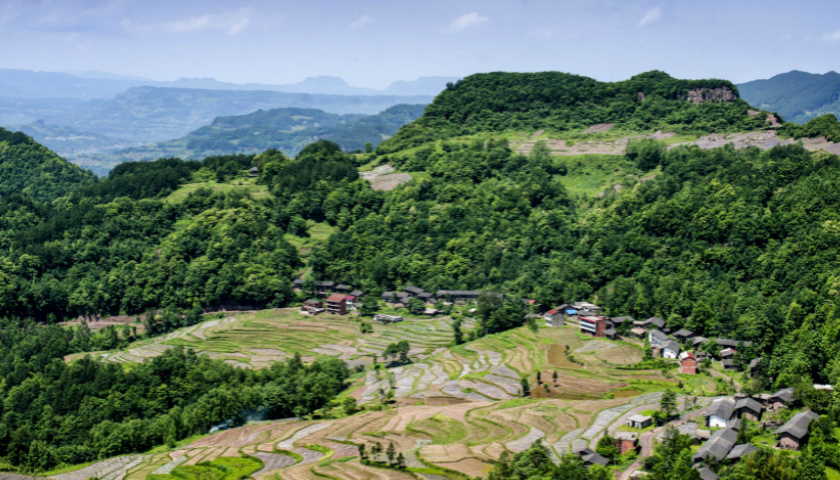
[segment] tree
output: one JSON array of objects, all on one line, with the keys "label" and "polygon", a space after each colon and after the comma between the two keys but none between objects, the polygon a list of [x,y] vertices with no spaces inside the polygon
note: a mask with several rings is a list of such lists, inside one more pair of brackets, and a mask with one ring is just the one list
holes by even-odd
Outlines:
[{"label": "tree", "polygon": [[364,149],[365,153],[369,153],[368,154],[373,152],[373,146],[371,142],[366,142],[364,145]]},{"label": "tree", "polygon": [[361,298],[359,310],[360,314],[364,316],[371,316],[375,314],[380,308],[379,303],[379,296],[372,294],[367,294]]},{"label": "tree", "polygon": [[410,298],[407,303],[407,308],[412,315],[422,315],[425,311],[425,306],[424,302],[416,298]]},{"label": "tree", "polygon": [[366,448],[365,444],[360,444],[358,448],[360,459],[363,461],[367,460],[367,457]]},{"label": "tree", "polygon": [[824,462],[814,454],[813,454],[810,447],[805,449],[805,451],[801,459],[801,467],[797,473],[797,479],[806,480],[827,480],[827,476]]},{"label": "tree", "polygon": [[384,451],[380,442],[376,442],[372,448],[371,454],[375,457],[379,455]]},{"label": "tree", "polygon": [[396,452],[395,449],[393,442],[391,442],[388,447],[387,450],[386,455],[388,459],[389,464],[394,465],[395,463]]},{"label": "tree", "polygon": [[619,456],[620,451],[617,445],[616,439],[608,435],[604,435],[598,442],[595,449],[597,453],[610,460],[614,459]]},{"label": "tree", "polygon": [[521,380],[522,395],[525,397],[530,397],[531,394],[530,385],[528,381],[527,377],[523,377]]},{"label": "tree", "polygon": [[677,394],[670,389],[666,389],[663,393],[660,403],[660,407],[662,412],[666,418],[670,418],[676,413],[677,409]]},{"label": "tree", "polygon": [[402,452],[400,452],[397,456],[397,467],[402,470],[406,468],[405,459],[405,458]]},{"label": "tree", "polygon": [[463,334],[461,329],[462,323],[460,317],[455,319],[452,326],[453,330],[453,336],[454,344],[457,345],[463,344],[464,342]]}]

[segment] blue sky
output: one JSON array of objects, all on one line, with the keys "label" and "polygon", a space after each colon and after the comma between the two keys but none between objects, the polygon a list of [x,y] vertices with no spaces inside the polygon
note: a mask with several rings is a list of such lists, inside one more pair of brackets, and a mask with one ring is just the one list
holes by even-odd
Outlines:
[{"label": "blue sky", "polygon": [[840,68],[840,1],[749,0],[665,1],[463,0],[299,0],[295,1],[63,0],[0,0],[0,45],[4,49],[0,67],[52,71],[96,70],[170,81],[182,77],[210,77],[229,82],[292,83],[314,75],[339,75],[354,85],[381,88],[393,81],[431,75],[459,76],[488,71],[566,71],[605,80],[619,80],[646,70],[659,69],[681,78],[726,78],[739,83],[796,69],[819,73]]}]

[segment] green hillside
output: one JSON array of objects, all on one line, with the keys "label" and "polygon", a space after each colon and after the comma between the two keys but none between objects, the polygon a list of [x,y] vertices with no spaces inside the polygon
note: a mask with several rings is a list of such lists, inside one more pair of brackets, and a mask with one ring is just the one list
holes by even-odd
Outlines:
[{"label": "green hillside", "polygon": [[81,186],[91,183],[96,178],[92,173],[67,162],[23,133],[10,131],[0,128],[0,180],[0,195],[21,194],[39,201],[49,201],[65,195]]},{"label": "green hillside", "polygon": [[840,74],[832,71],[825,74],[815,74],[799,71],[791,71],[768,79],[751,81],[738,85],[739,91],[744,99],[751,104],[761,108],[777,112],[786,120],[802,124],[820,115],[829,114],[840,115]]},{"label": "green hillside", "polygon": [[[527,73],[493,73],[472,75],[454,84],[438,96],[419,120],[405,127],[395,137],[379,146],[379,153],[390,153],[431,141],[483,132],[533,131],[542,129],[557,132],[582,129],[600,123],[614,123],[620,128],[637,131],[667,130],[679,133],[695,133],[728,132],[759,129],[765,125],[765,116],[748,116],[749,105],[737,97],[737,89],[732,83],[722,80],[677,80],[662,72],[651,71],[621,82],[605,83],[586,77],[557,72]],[[698,104],[688,101],[692,89],[702,97],[705,90],[705,100]]]}]

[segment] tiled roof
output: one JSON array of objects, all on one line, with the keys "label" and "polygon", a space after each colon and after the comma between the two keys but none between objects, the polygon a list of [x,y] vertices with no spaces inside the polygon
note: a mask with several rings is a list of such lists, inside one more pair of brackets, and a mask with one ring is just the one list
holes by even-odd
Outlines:
[{"label": "tiled roof", "polygon": [[758,450],[754,445],[748,444],[741,444],[734,447],[726,457],[727,460],[737,460],[754,452]]},{"label": "tiled roof", "polygon": [[774,433],[779,434],[786,433],[798,439],[802,439],[807,435],[810,422],[819,418],[819,415],[810,410],[806,410],[795,415]]},{"label": "tiled roof", "polygon": [[715,432],[707,442],[703,444],[699,450],[692,456],[696,460],[701,460],[707,457],[711,457],[718,461],[723,460],[729,453],[737,442],[738,432],[732,429],[722,429]]},{"label": "tiled roof", "polygon": [[707,417],[714,415],[729,421],[735,409],[735,401],[730,398],[725,398],[714,401],[707,409],[705,415]]},{"label": "tiled roof", "polygon": [[756,412],[762,412],[762,407],[761,403],[757,401],[752,398],[747,397],[741,399],[736,402],[735,411],[740,410],[744,408],[747,408]]}]

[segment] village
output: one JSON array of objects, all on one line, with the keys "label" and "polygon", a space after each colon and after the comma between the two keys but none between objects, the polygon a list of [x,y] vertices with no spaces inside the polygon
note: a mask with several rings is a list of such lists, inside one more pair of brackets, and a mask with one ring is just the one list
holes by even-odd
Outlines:
[{"label": "village", "polygon": [[[736,462],[759,449],[754,443],[739,443],[739,432],[753,421],[762,432],[770,432],[770,436],[760,441],[762,445],[795,452],[807,444],[810,424],[820,416],[809,409],[804,409],[793,388],[784,388],[773,393],[737,393],[731,396],[718,397],[686,418],[668,419],[667,425],[675,426],[678,433],[690,435],[696,444],[692,458],[702,480],[713,480],[720,478],[707,466]],[[578,330],[580,334],[598,339],[627,341],[644,344],[653,359],[673,364],[680,375],[697,375],[717,362],[721,370],[736,373],[740,368],[746,378],[752,377],[760,367],[761,358],[743,358],[752,342],[721,338],[707,338],[683,328],[672,332],[661,318],[653,317],[639,321],[630,316],[605,316],[603,308],[589,302],[562,304],[546,309],[533,300],[522,298],[522,302],[530,312],[522,320],[538,320],[546,328],[570,327]],[[432,316],[445,314],[436,305],[472,307],[484,292],[467,290],[440,290],[434,293],[412,286],[406,286],[399,292],[384,292],[379,299],[392,311],[405,309],[410,301],[421,301],[425,307],[421,315]],[[352,289],[348,285],[325,281],[315,282],[315,297],[304,301],[301,313],[345,315],[356,311],[364,292]],[[611,436],[619,453],[642,453],[641,436],[646,433],[656,433],[656,440],[664,440],[666,425],[658,424],[654,415],[637,413],[624,419],[625,429],[614,431]],[[585,465],[610,466],[610,461],[590,447],[579,445],[570,452],[580,457]],[[373,316],[374,321],[385,324],[404,321],[403,315],[380,313]],[[814,385],[814,390],[826,393],[834,391],[831,385]],[[647,475],[643,470],[637,470],[625,478],[642,478]],[[295,280],[293,287],[300,292],[303,280]],[[476,308],[469,308],[466,312],[475,313]]]}]

